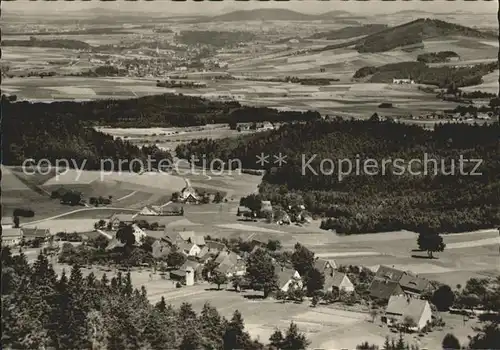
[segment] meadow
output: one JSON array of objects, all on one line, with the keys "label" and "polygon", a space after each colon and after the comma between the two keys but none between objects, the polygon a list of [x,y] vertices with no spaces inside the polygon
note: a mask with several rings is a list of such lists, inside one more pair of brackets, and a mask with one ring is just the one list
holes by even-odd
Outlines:
[{"label": "meadow", "polygon": [[[48,102],[55,99],[72,100],[81,100],[115,98],[133,98],[147,95],[173,92],[196,96],[200,96],[211,99],[220,96],[235,96],[243,105],[262,106],[274,108],[285,108],[297,110],[316,110],[323,114],[344,113],[367,117],[377,111],[377,106],[383,102],[391,102],[396,108],[389,110],[383,110],[384,114],[402,115],[426,113],[437,110],[452,109],[458,104],[439,100],[432,95],[418,90],[416,85],[409,86],[386,84],[378,84],[347,82],[340,82],[325,86],[307,86],[291,83],[233,80],[211,82],[207,88],[193,89],[166,89],[156,87],[153,79],[111,78],[92,78],[66,77],[64,78],[17,78],[4,80],[4,90],[16,94],[19,99],[39,100]],[[209,130],[207,136],[214,132]],[[228,135],[223,133],[221,137]]]}]

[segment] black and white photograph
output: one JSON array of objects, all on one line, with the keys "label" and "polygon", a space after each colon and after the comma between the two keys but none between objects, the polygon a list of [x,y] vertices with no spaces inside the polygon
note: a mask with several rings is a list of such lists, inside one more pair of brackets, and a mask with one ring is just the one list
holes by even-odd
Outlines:
[{"label": "black and white photograph", "polygon": [[500,1],[306,0],[274,1],[171,1],[41,1],[1,1],[1,349],[16,350],[500,350],[500,104],[499,46]]}]

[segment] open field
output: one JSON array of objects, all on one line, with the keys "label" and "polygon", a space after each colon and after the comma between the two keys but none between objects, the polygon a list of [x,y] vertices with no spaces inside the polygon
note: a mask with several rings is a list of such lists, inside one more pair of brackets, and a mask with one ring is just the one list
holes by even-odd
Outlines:
[{"label": "open field", "polygon": [[149,145],[154,144],[160,148],[173,151],[179,144],[189,142],[195,139],[203,138],[218,139],[238,136],[252,133],[252,131],[243,131],[231,130],[227,124],[212,124],[199,127],[188,127],[184,128],[180,127],[168,128],[120,128],[98,127],[97,130],[111,135],[115,138],[119,137],[133,144],[140,145]]},{"label": "open field", "polygon": [[493,93],[497,94],[499,89],[498,82],[499,76],[499,72],[498,70],[494,72],[487,75],[483,77],[483,83],[479,85],[472,86],[463,88],[464,91],[475,91],[477,90],[485,92]]},{"label": "open field", "polygon": [[[170,89],[156,88],[154,80],[125,78],[43,78],[6,79],[4,85],[6,91],[16,94],[21,99],[48,101],[55,99],[83,100],[99,98],[130,98],[153,94],[175,92],[209,98],[220,95],[232,95],[243,104],[276,108],[284,108],[300,110],[316,110],[323,114],[344,112],[365,116],[371,116],[381,102],[390,102],[394,104],[395,109],[379,111],[385,114],[407,115],[446,109],[453,109],[458,104],[438,100],[432,95],[419,91],[416,86],[394,86],[390,84],[373,84],[346,82],[334,83],[328,86],[306,86],[290,83],[262,82],[238,80],[221,81],[210,83],[208,88],[190,89]],[[119,91],[119,95],[110,96],[106,91],[102,96],[98,91],[108,85],[107,91]],[[217,131],[211,130],[204,136],[209,136],[212,132],[216,138]],[[184,136],[180,135],[174,139],[190,138],[190,135]],[[220,137],[233,133],[225,130]],[[78,88],[66,89],[65,86],[74,86]],[[65,89],[54,94],[54,91],[61,88]],[[158,137],[151,136],[151,141],[155,141]]]},{"label": "open field", "polygon": [[[367,313],[359,311],[348,311],[335,304],[331,305],[320,305],[312,309],[307,301],[301,304],[279,302],[271,298],[267,300],[251,299],[257,292],[249,291],[239,293],[228,289],[215,290],[213,285],[204,283],[179,289],[169,280],[164,279],[158,274],[154,274],[148,269],[134,269],[131,273],[132,283],[137,287],[144,285],[148,292],[148,297],[151,302],[156,303],[164,296],[166,302],[178,308],[184,301],[190,303],[193,307],[194,311],[199,312],[207,301],[218,310],[221,315],[229,319],[235,310],[239,310],[245,322],[245,329],[254,337],[266,342],[276,328],[284,331],[292,321],[297,324],[311,342],[311,348],[338,349],[345,348],[352,349],[362,341],[367,341],[381,346],[386,335],[391,334],[387,327],[377,319],[374,323],[370,322],[371,317]],[[415,334],[405,334],[405,339],[413,344],[417,344],[422,348],[435,349],[439,348],[444,335],[449,332],[453,332],[462,343],[466,342],[468,335],[473,334],[473,327],[477,325],[477,319],[471,319],[465,322],[462,316],[445,313],[439,314],[447,324],[442,330],[435,330],[424,337],[419,337]],[[83,268],[82,272],[84,276],[92,272],[99,280],[105,272],[109,279],[118,274],[114,268],[108,271],[98,267],[92,267],[91,269]],[[71,266],[53,262],[57,274],[61,274],[63,270],[70,271]],[[28,249],[25,253],[30,261],[33,261],[38,253],[36,249]]]},{"label": "open field", "polygon": [[[173,192],[181,191],[185,186],[185,178],[190,180],[193,187],[199,190],[211,193],[220,192],[229,198],[238,199],[242,196],[255,191],[261,180],[260,176],[245,174],[231,174],[227,172],[220,174],[205,173],[201,170],[193,172],[180,168],[182,176],[173,175],[165,173],[145,173],[141,175],[125,172],[106,173],[102,174],[97,171],[80,171],[72,169],[61,173],[57,176],[49,175],[24,175],[26,179],[20,180],[20,170],[15,167],[2,167],[3,178],[2,187],[2,215],[10,216],[15,208],[31,208],[35,213],[35,217],[21,220],[22,223],[36,221],[71,212],[76,212],[65,218],[102,218],[105,211],[106,218],[118,209],[108,209],[104,207],[88,210],[84,207],[73,207],[60,204],[59,200],[50,198],[51,191],[61,188],[80,191],[85,199],[101,196],[106,198],[112,195],[112,202],[111,207],[138,210],[147,205],[164,205],[169,201]],[[209,206],[194,206],[204,212],[217,210]]]},{"label": "open field", "polygon": [[[279,302],[272,299],[266,300],[252,300],[247,297],[256,293],[251,291],[238,293],[230,290],[213,290],[213,286],[204,284],[187,287],[177,290],[170,289],[166,285],[163,291],[158,291],[160,282],[150,282],[146,285],[149,292],[150,288],[155,291],[149,294],[150,301],[157,302],[163,295],[167,302],[178,308],[183,302],[189,302],[196,312],[200,312],[203,306],[207,301],[218,310],[221,315],[227,318],[231,317],[234,310],[239,310],[244,318],[246,330],[254,337],[266,341],[276,328],[285,331],[292,320],[311,342],[311,348],[338,349],[344,348],[353,349],[362,341],[367,341],[382,346],[386,335],[390,333],[386,326],[381,324],[379,320],[374,323],[369,322],[370,317],[367,313],[343,310],[332,306],[319,306],[312,309],[307,301],[301,304]],[[454,330],[461,341],[466,341],[467,335],[473,333],[472,326],[476,324],[475,319],[464,325],[462,316],[441,314],[448,326],[441,331],[435,331],[423,338],[410,334],[405,336],[407,341],[431,349],[437,349],[447,331]]]}]

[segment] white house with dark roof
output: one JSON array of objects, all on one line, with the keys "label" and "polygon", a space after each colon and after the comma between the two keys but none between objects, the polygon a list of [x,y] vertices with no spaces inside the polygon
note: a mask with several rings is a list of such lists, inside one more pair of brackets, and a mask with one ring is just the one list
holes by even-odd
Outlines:
[{"label": "white house with dark roof", "polygon": [[179,250],[179,251],[188,256],[198,256],[201,250],[201,248],[195,244],[187,242],[183,242],[181,243],[176,245]]},{"label": "white house with dark roof", "polygon": [[430,305],[427,300],[418,299],[400,295],[399,296],[393,295],[390,298],[383,317],[383,321],[389,324],[395,323],[402,324],[406,318],[411,318],[416,324],[409,329],[418,331],[425,327],[429,323],[432,321],[432,311]]},{"label": "white house with dark roof", "polygon": [[120,213],[116,214],[113,214],[109,219],[109,223],[111,224],[111,228],[114,230],[118,230],[121,225],[132,225],[137,214],[127,214]]},{"label": "white house with dark roof", "polygon": [[14,227],[14,223],[13,218],[9,216],[6,216],[1,218],[1,223],[2,229],[9,229]]},{"label": "white house with dark roof", "polygon": [[327,260],[322,258],[316,257],[315,261],[314,262],[314,268],[316,269],[325,275],[325,277],[328,275],[333,275],[335,269],[337,269],[337,265],[335,261],[333,259],[329,260]]},{"label": "white house with dark roof", "polygon": [[342,290],[346,292],[352,292],[356,289],[346,274],[336,271],[334,271],[333,275],[325,275],[324,290],[326,292],[331,292],[334,288],[339,291]]},{"label": "white house with dark roof", "polygon": [[295,287],[299,288],[303,288],[303,282],[300,275],[296,270],[289,268],[283,266],[275,265],[275,272],[278,278],[278,287],[281,291],[286,292],[291,288]]},{"label": "white house with dark roof", "polygon": [[7,246],[13,246],[17,245],[21,242],[22,236],[22,232],[20,228],[2,228],[1,241],[1,245],[2,247]]}]

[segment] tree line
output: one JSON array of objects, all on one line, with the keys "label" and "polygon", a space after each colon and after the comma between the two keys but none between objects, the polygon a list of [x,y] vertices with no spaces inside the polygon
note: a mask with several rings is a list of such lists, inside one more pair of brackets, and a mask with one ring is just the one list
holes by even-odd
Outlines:
[{"label": "tree line", "polygon": [[51,103],[29,102],[24,101],[16,102],[15,96],[10,97],[3,95],[2,100],[3,119],[19,119],[24,122],[26,120],[25,115],[30,115],[32,119],[46,119],[48,115],[57,117],[62,116],[69,120],[85,122],[91,125],[102,125],[118,127],[182,127],[221,123],[229,123],[230,121],[243,122],[279,121],[284,122],[313,120],[321,117],[318,112],[279,111],[271,108],[257,108],[242,106],[237,101],[214,101],[194,96],[185,96],[181,94],[162,94],[129,99],[117,100],[110,99],[89,101],[56,101]]},{"label": "tree line", "polygon": [[[497,208],[499,203],[500,171],[498,142],[499,124],[486,125],[440,124],[431,131],[403,123],[368,121],[343,120],[339,118],[331,122],[320,121],[284,126],[277,130],[222,140],[201,139],[176,147],[178,157],[189,158],[194,156],[200,159],[202,154],[209,161],[216,158],[226,161],[239,158],[244,168],[267,170],[259,189],[262,200],[270,200],[273,205],[289,206],[304,205],[310,213],[324,217],[322,228],[335,230],[339,233],[364,233],[405,229],[420,232],[427,229],[443,232],[453,232],[495,227],[500,224],[500,216]],[[362,171],[348,175],[338,180],[337,160],[350,159],[354,165],[356,160],[375,159],[380,168],[374,176]],[[465,159],[482,159],[476,172],[481,175],[469,176],[460,176],[458,160],[461,156]],[[279,167],[271,162],[261,166],[255,162],[259,154],[277,155],[281,153],[287,156],[286,163]],[[405,171],[398,173],[392,165],[385,166],[385,174],[381,165],[384,160],[393,160],[398,158],[405,159]],[[469,174],[475,165],[465,162],[462,169]],[[327,163],[323,163],[323,173],[320,164],[325,158],[333,161],[334,169]],[[435,159],[436,163],[431,162],[424,168],[424,152],[428,159]],[[408,164],[411,159],[419,159],[421,163]],[[312,159],[310,166],[313,171],[303,165]],[[448,175],[453,166],[455,170],[454,175]]]},{"label": "tree line", "polygon": [[392,63],[376,67],[372,66],[363,67],[359,69],[354,73],[353,78],[363,78],[371,75],[368,82],[381,83],[389,83],[394,79],[411,78],[417,83],[430,85],[434,85],[441,88],[446,88],[450,86],[461,87],[477,85],[482,84],[482,77],[498,69],[498,62],[476,64],[471,67],[467,66],[459,67],[446,66],[438,67],[430,67],[422,60],[415,62],[406,62]]},{"label": "tree line", "polygon": [[98,348],[103,349],[219,349],[223,350],[238,349],[306,349],[309,342],[293,322],[284,333],[276,329],[267,346],[251,338],[244,325],[244,319],[237,309],[229,320],[221,316],[208,302],[198,315],[189,303],[184,303],[176,310],[163,299],[153,305],[148,300],[144,285],[139,290],[133,286],[129,272],[125,276],[120,272],[110,280],[105,273],[100,280],[92,273],[84,277],[78,265],[73,265],[69,277],[64,270],[58,277],[45,255],[40,254],[33,265],[29,265],[24,254],[13,255],[8,248],[2,248],[1,254],[2,270],[2,346],[6,348],[33,349],[37,348],[76,349]]}]

